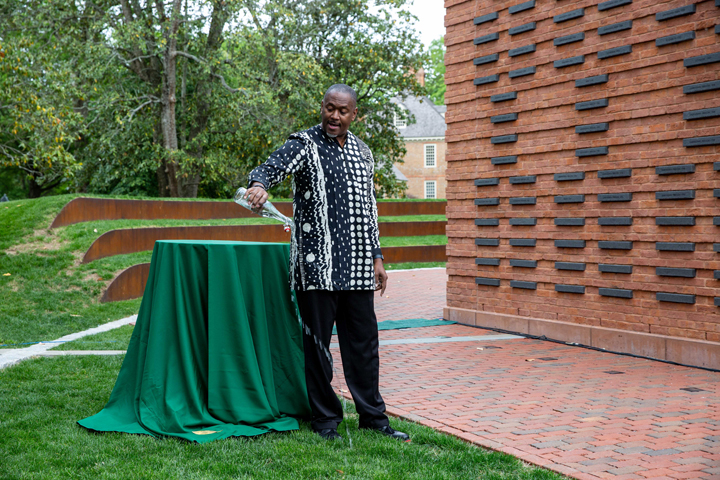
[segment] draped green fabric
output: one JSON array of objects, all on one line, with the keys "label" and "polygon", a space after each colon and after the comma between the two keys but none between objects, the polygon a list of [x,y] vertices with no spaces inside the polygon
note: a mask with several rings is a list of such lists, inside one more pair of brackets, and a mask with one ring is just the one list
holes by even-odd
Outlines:
[{"label": "draped green fabric", "polygon": [[122,367],[108,403],[101,412],[78,422],[83,427],[97,431],[111,431],[177,437],[201,443],[232,436],[249,436],[274,431],[285,431],[299,428],[295,417],[307,417],[310,413],[305,384],[301,329],[296,308],[288,287],[288,267],[289,245],[268,243],[176,240],[155,242],[148,280],[135,327]]}]

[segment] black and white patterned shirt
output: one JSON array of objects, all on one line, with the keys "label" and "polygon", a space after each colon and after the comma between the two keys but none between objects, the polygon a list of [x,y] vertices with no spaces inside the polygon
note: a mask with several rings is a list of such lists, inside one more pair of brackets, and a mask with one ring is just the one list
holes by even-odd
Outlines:
[{"label": "black and white patterned shirt", "polygon": [[317,289],[326,290],[374,290],[374,257],[381,255],[374,186],[374,159],[367,145],[349,131],[342,149],[336,139],[329,137],[319,124],[307,130],[292,134],[284,145],[270,155],[267,161],[253,170],[249,176],[249,182],[258,181],[268,189],[285,179],[289,175],[293,175],[293,205],[295,229],[291,242],[290,275],[291,288],[300,291]]}]

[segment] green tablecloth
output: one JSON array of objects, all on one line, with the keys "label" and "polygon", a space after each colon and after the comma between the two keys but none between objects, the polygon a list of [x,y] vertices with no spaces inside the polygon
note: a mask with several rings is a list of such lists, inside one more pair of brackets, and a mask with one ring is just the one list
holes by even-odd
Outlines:
[{"label": "green tablecloth", "polygon": [[299,424],[295,418],[310,415],[305,385],[301,330],[296,309],[288,287],[288,244],[180,240],[155,242],[149,276],[137,320],[127,353],[111,396],[105,408],[97,414],[78,422],[81,426],[97,431],[110,431],[178,437],[197,442],[206,442],[231,436],[246,436],[297,429]]}]

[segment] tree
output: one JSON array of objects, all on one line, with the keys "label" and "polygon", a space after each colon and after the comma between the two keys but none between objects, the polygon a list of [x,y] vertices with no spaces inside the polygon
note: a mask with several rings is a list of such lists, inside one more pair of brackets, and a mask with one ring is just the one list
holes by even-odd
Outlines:
[{"label": "tree", "polygon": [[[324,0],[174,0],[167,3],[144,0],[15,0],[0,7],[0,33],[25,37],[48,53],[33,64],[38,71],[46,72],[62,59],[64,95],[47,96],[57,112],[61,107],[74,122],[65,121],[64,127],[72,130],[73,142],[65,147],[67,165],[82,166],[82,171],[66,169],[66,175],[75,174],[78,189],[111,193],[147,193],[165,196],[227,196],[235,186],[244,183],[248,171],[266,158],[293,131],[304,129],[319,121],[319,106],[324,89],[333,83],[347,83],[358,90],[361,119],[352,129],[372,147],[376,157],[377,182],[384,194],[396,191],[391,165],[403,156],[404,150],[391,121],[396,107],[389,100],[400,92],[416,95],[422,91],[410,72],[422,64],[423,54],[414,31],[407,26],[410,14],[402,9],[406,0],[354,0],[347,2]],[[289,194],[288,185],[278,187],[277,194]],[[21,96],[31,90],[26,84]]]},{"label": "tree", "polygon": [[433,102],[438,105],[443,105],[446,86],[444,80],[445,70],[444,57],[445,53],[444,40],[444,36],[432,41],[428,53],[429,60],[426,69],[426,87]]}]

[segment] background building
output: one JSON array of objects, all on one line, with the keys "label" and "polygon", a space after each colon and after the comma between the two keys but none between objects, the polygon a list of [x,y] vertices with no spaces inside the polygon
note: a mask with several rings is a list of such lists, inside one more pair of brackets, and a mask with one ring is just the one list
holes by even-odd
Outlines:
[{"label": "background building", "polygon": [[404,99],[398,99],[397,103],[404,109],[408,110],[415,118],[415,123],[407,124],[403,119],[395,118],[395,124],[404,140],[407,152],[403,163],[397,163],[393,166],[407,179],[407,189],[406,193],[409,198],[445,198],[446,186],[445,174],[446,166],[445,156],[446,152],[445,133],[446,127],[444,117],[446,106],[437,106],[427,97],[416,97],[410,96]]},{"label": "background building", "polygon": [[720,1],[590,0],[576,1],[536,0],[464,1],[446,2],[446,57],[448,245],[448,319],[695,365],[720,368],[720,210]]}]

